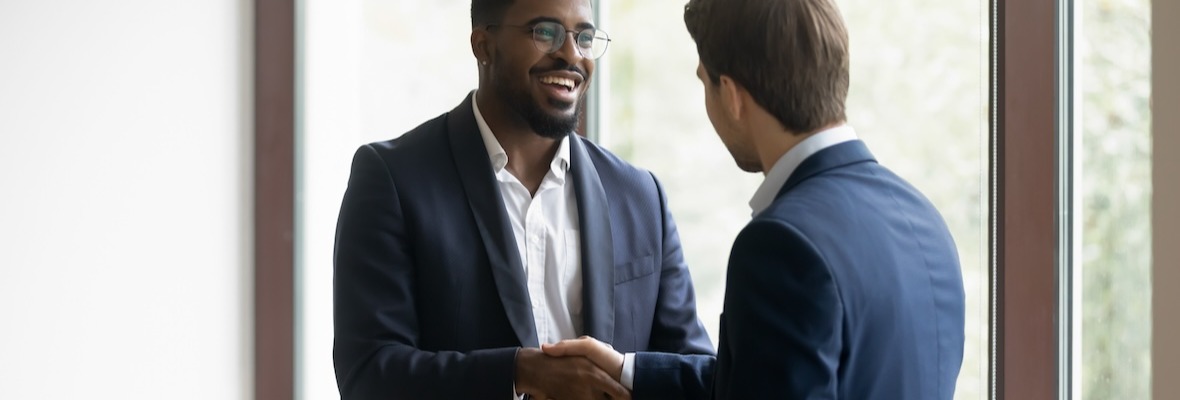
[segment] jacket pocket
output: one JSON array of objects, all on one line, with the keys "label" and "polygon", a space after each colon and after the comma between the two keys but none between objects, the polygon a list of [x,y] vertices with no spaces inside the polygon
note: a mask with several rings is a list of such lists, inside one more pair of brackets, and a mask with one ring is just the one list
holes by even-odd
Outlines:
[{"label": "jacket pocket", "polygon": [[648,256],[640,257],[621,264],[616,264],[615,269],[615,284],[619,284],[645,277],[654,273],[658,270],[657,258],[653,255]]}]

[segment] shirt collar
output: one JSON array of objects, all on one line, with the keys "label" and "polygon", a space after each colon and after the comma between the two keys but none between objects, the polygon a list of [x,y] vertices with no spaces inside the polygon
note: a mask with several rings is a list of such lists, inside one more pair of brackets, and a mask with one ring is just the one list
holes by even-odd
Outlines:
[{"label": "shirt collar", "polygon": [[856,133],[850,125],[841,125],[817,133],[801,141],[780,157],[766,175],[764,181],[758,188],[749,202],[752,212],[752,216],[755,216],[770,206],[782,187],[802,162],[809,157],[822,150],[835,145],[857,139]]},{"label": "shirt collar", "polygon": [[[472,91],[472,104],[476,122],[489,157],[494,173],[499,174],[506,166],[508,162],[508,158],[507,154],[494,135],[487,124],[480,111],[476,100],[475,91]],[[570,166],[571,152],[569,142],[564,136],[560,141],[559,149],[550,165],[552,171],[560,180],[564,181],[565,174]]]}]

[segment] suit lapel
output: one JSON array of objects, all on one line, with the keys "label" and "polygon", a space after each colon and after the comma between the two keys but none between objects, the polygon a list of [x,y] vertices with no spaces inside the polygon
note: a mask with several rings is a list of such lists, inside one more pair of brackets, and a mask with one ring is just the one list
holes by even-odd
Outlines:
[{"label": "suit lapel", "polygon": [[494,280],[508,319],[523,347],[539,347],[524,270],[501,195],[491,168],[487,151],[480,135],[472,108],[473,96],[469,95],[465,101],[449,113],[447,119],[447,129],[455,164],[464,187],[468,201],[490,262]]},{"label": "suit lapel", "polygon": [[776,197],[780,196],[807,179],[828,170],[852,164],[863,162],[875,162],[875,159],[862,140],[852,140],[823,149],[807,158],[799,165],[779,191]]},{"label": "suit lapel", "polygon": [[614,324],[614,283],[613,242],[609,217],[609,207],[602,183],[584,145],[578,136],[572,134],[566,139],[570,141],[571,163],[570,171],[573,177],[581,234],[581,251],[583,287],[583,317],[585,334],[607,343],[613,342]]}]

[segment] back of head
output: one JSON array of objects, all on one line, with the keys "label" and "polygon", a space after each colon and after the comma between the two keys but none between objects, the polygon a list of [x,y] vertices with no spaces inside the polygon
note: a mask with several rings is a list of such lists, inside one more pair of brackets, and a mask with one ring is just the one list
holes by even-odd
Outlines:
[{"label": "back of head", "polygon": [[473,28],[482,26],[499,24],[502,21],[507,9],[513,4],[513,0],[472,0],[471,5],[471,16]]},{"label": "back of head", "polygon": [[849,66],[848,35],[842,18],[834,0],[690,0],[685,9],[685,24],[696,44],[701,63],[715,85],[722,74],[729,76],[748,91],[756,102],[779,121],[786,129],[797,134],[813,132],[825,126],[845,120],[845,104],[849,83]]}]

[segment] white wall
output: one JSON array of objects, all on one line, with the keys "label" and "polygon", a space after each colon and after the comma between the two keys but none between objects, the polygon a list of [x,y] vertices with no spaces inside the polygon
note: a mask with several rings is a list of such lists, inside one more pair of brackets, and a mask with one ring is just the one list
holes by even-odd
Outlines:
[{"label": "white wall", "polygon": [[1174,22],[1180,17],[1180,2],[1173,0],[1154,0],[1152,12],[1153,78],[1153,233],[1153,343],[1152,366],[1153,398],[1159,400],[1177,398],[1180,388],[1180,313],[1176,310],[1180,301],[1180,293],[1175,286],[1180,280],[1180,214],[1180,162],[1175,155],[1180,148],[1180,107],[1180,45],[1176,40],[1180,35],[1180,26]]},{"label": "white wall", "polygon": [[117,2],[0,0],[0,399],[247,399],[252,391],[251,340],[251,185],[250,2],[243,0],[195,1],[126,0]]}]

